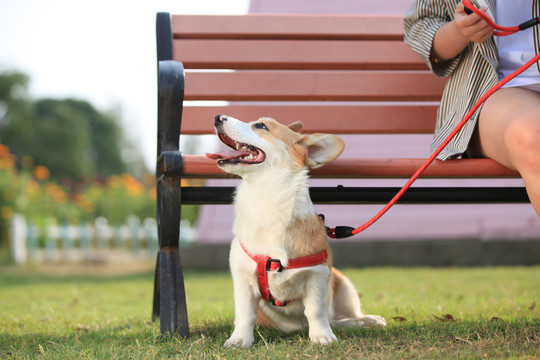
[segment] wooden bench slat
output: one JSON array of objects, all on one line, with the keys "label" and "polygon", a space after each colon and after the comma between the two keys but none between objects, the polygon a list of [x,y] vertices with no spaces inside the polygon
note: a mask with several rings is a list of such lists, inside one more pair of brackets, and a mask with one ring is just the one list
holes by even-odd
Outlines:
[{"label": "wooden bench slat", "polygon": [[399,40],[403,38],[403,17],[392,15],[310,15],[292,14],[288,15],[282,14],[277,15],[267,14],[251,14],[247,15],[212,16],[200,15],[172,15],[173,38],[190,38],[199,39],[217,38],[266,39],[270,38],[279,39],[297,38],[310,39],[386,39]]},{"label": "wooden bench slat", "polygon": [[[338,159],[321,168],[309,171],[312,178],[407,178],[413,175],[426,159],[408,159],[404,158],[382,159],[342,159]],[[458,160],[450,160],[445,162],[436,160],[422,173],[422,178],[461,178],[519,177],[518,173],[507,168],[490,159],[460,159]],[[230,174],[225,173],[217,167],[216,161],[200,155],[184,155],[183,170],[184,177],[191,178],[231,178]]]},{"label": "wooden bench slat", "polygon": [[187,72],[186,77],[185,100],[261,101],[399,101],[403,100],[414,101],[439,101],[446,80],[437,78],[428,72],[418,71],[406,71],[402,72],[390,71],[254,71],[247,70],[234,72]]},{"label": "wooden bench slat", "polygon": [[327,70],[331,69],[346,70],[381,69],[427,70],[425,63],[402,41],[344,41],[326,40],[322,41],[302,40],[203,40],[181,39],[174,41],[174,58],[182,61],[186,69],[310,69]]},{"label": "wooden bench slat", "polygon": [[[335,177],[335,174],[342,174],[337,176],[340,177],[408,177],[412,176],[425,161],[427,159],[416,159],[393,158],[389,159],[339,159],[319,169],[314,170],[310,173],[315,177]],[[473,178],[490,177],[519,177],[518,173],[509,169],[490,159],[460,159],[444,161],[436,160],[422,173],[422,178],[428,177],[433,178],[465,178],[469,177]]]},{"label": "wooden bench slat", "polygon": [[251,104],[247,103],[231,103],[227,105],[210,107],[206,106],[184,106],[181,134],[214,134],[213,120],[216,114],[225,114],[246,121],[252,121],[264,116],[272,117],[285,124],[289,124],[295,121],[303,121],[302,133],[312,133],[316,132],[340,134],[429,134],[433,133],[438,103],[411,103],[381,103],[377,104],[369,103],[314,105],[307,103],[293,105],[266,103]]}]

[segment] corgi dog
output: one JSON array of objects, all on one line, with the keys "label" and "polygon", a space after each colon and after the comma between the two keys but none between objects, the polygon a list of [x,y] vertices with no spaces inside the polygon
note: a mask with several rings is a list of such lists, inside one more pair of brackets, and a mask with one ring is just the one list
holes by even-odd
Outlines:
[{"label": "corgi dog", "polygon": [[331,327],[341,327],[386,326],[385,319],[376,315],[365,315],[361,312],[358,294],[350,280],[333,267],[333,260],[323,219],[317,214],[309,195],[308,170],[320,167],[337,158],[344,149],[344,141],[337,136],[326,134],[300,134],[302,123],[298,122],[286,126],[270,118],[262,118],[254,122],[246,123],[226,115],[219,115],[214,118],[217,137],[231,149],[206,156],[217,161],[218,166],[227,173],[240,176],[243,180],[236,190],[234,202],[235,216],[233,227],[234,238],[231,245],[229,262],[234,286],[235,320],[233,333],[224,346],[250,347],[254,341],[254,327],[256,323],[289,332],[308,328],[310,340],[314,343],[326,345],[337,340]]}]

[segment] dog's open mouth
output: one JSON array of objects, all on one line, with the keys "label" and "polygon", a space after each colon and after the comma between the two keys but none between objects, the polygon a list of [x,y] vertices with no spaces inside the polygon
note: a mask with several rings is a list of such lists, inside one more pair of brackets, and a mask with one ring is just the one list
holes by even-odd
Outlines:
[{"label": "dog's open mouth", "polygon": [[218,137],[225,145],[229,146],[232,150],[226,150],[219,153],[206,153],[207,158],[218,160],[218,164],[259,164],[265,160],[265,153],[260,149],[254,146],[247,144],[238,142],[225,134],[226,133],[218,132]]}]

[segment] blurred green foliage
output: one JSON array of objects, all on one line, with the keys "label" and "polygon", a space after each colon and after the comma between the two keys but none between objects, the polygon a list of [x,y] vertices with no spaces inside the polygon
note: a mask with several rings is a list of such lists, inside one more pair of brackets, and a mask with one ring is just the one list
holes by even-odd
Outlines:
[{"label": "blurred green foliage", "polygon": [[[41,224],[51,218],[57,221],[74,223],[91,220],[103,215],[112,224],[123,223],[130,214],[141,218],[156,217],[156,188],[154,175],[149,172],[138,149],[127,141],[120,123],[119,115],[112,112],[106,113],[96,109],[87,101],[70,99],[31,99],[27,92],[29,79],[25,74],[15,71],[0,71],[0,245],[6,241],[8,221],[14,213],[21,213],[30,221]],[[182,217],[194,222],[197,216],[197,207],[184,207]]]}]

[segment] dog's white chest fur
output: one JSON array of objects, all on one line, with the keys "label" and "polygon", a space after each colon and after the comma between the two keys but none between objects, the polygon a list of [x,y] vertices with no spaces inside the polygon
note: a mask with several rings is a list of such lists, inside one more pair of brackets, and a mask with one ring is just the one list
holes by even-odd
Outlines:
[{"label": "dog's white chest fur", "polygon": [[235,218],[233,231],[240,240],[257,248],[262,247],[267,250],[274,248],[282,250],[288,246],[287,240],[291,241],[289,231],[296,221],[304,219],[310,215],[315,214],[315,210],[309,196],[306,171],[302,171],[279,178],[272,174],[244,180],[237,190],[235,198]]}]

